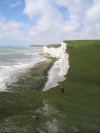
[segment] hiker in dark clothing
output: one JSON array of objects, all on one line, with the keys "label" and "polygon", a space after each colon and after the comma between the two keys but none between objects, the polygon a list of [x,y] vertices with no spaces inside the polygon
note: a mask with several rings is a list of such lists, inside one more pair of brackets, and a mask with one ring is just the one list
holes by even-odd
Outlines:
[{"label": "hiker in dark clothing", "polygon": [[64,88],[62,87],[60,87],[61,92],[64,93]]}]

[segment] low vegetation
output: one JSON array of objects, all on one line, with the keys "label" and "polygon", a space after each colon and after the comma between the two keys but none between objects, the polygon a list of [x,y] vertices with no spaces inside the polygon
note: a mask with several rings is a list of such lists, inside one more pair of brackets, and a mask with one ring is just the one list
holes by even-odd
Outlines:
[{"label": "low vegetation", "polygon": [[[65,89],[65,91],[63,95],[60,91],[59,86],[55,87],[48,91],[44,92],[40,90],[29,92],[24,92],[20,93],[16,92],[1,92],[0,95],[0,133],[23,133],[21,132],[28,133],[99,133],[100,131],[100,75],[100,40],[79,40],[81,41],[75,40],[77,41],[65,41],[67,44],[69,56],[70,67],[66,80],[60,83]],[[26,86],[30,84],[30,83],[31,82],[27,82]]]},{"label": "low vegetation", "polygon": [[53,47],[57,48],[61,46],[61,44],[50,44],[46,46],[49,47],[47,48]]},{"label": "low vegetation", "polygon": [[16,92],[27,92],[25,91],[30,92],[28,91],[42,90],[44,86],[48,79],[48,72],[49,70],[53,65],[56,60],[56,58],[49,57],[48,55],[44,55],[48,58],[47,60],[36,64],[35,67],[32,68],[22,75],[20,75],[18,82],[14,83],[12,83],[9,87],[8,85],[8,90]]}]

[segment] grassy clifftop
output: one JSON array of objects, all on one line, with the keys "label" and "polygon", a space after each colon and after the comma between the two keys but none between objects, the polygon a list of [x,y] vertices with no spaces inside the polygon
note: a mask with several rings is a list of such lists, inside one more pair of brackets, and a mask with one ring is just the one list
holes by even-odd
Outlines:
[{"label": "grassy clifftop", "polygon": [[69,70],[69,75],[68,79],[72,81],[84,83],[91,84],[100,85],[100,58],[99,60],[100,54],[100,40],[85,40],[83,41],[70,41],[66,42],[68,45],[68,51],[70,55],[70,66],[71,66]]},{"label": "grassy clifftop", "polygon": [[[48,92],[47,93],[49,100],[57,109],[61,111],[61,114],[67,115],[61,121],[64,131],[68,132],[69,133],[77,132],[82,133],[96,133],[100,132],[100,124],[99,126],[100,120],[100,103],[99,105],[100,97],[100,49],[100,40],[90,40],[92,41],[86,40],[79,41],[65,41],[67,44],[67,51],[69,54],[69,62],[70,66],[69,71],[67,75],[67,80],[66,80],[60,84],[65,88],[65,92],[64,95],[61,95],[58,90],[59,90],[59,87],[52,89]],[[52,100],[51,98],[52,95]]]},{"label": "grassy clifftop", "polygon": [[99,133],[100,131],[100,75],[100,40],[94,40],[88,41],[84,40],[80,41],[76,40],[78,41],[64,41],[68,44],[67,47],[68,47],[67,51],[69,54],[69,59],[70,67],[69,71],[67,75],[67,79],[63,82],[61,84],[65,89],[65,91],[63,95],[60,91],[59,86],[51,89],[51,90],[44,92],[40,91],[40,90],[32,92],[14,93],[1,92],[0,95],[0,133],[5,133],[9,132],[14,133],[23,133],[21,132],[30,133],[71,133]]}]

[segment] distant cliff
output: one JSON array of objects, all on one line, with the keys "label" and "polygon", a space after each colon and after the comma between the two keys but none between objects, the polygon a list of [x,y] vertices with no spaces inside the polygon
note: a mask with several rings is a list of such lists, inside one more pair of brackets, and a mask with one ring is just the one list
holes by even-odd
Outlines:
[{"label": "distant cliff", "polygon": [[29,47],[43,47],[43,45],[29,45]]}]

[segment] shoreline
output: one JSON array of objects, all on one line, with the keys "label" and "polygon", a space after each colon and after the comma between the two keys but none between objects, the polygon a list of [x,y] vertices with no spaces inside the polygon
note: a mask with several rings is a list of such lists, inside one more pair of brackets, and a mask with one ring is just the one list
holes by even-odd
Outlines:
[{"label": "shoreline", "polygon": [[[12,83],[13,83],[17,82],[20,77],[30,69],[35,66],[38,62],[42,62],[47,59],[43,56],[38,55],[42,52],[42,48],[35,49],[23,48],[23,50],[19,49],[21,48],[17,49],[16,46],[13,50],[13,46],[12,48],[11,46],[12,50],[10,54],[10,57],[6,55],[6,54],[5,50],[4,52],[0,52],[1,56],[2,55],[0,59],[3,58],[5,59],[1,60],[2,61],[0,62],[4,62],[3,64],[1,63],[0,68],[0,92],[4,91],[5,92],[7,88],[7,86],[8,86]],[[8,52],[10,52],[10,48],[9,47]],[[3,57],[3,54],[5,54],[5,56]],[[6,51],[6,48],[5,49]]]},{"label": "shoreline", "polygon": [[34,66],[30,69],[25,72],[25,73],[20,76],[18,81],[9,85],[7,88],[7,91],[5,92],[28,92],[37,90],[41,90],[45,87],[44,86],[48,79],[47,80],[48,76],[48,72],[49,70],[53,65],[56,60],[57,59],[53,58],[46,54],[41,53],[41,55],[42,55],[47,58],[47,60],[40,62],[39,62]]},{"label": "shoreline", "polygon": [[2,84],[2,88],[1,86],[0,92],[7,92],[8,90],[8,86],[10,86],[12,84],[16,84],[26,73],[30,71],[30,69],[34,68],[38,63],[43,62],[47,60],[46,58],[43,59],[39,61],[36,61],[33,63],[28,64],[28,67],[24,68],[23,67],[23,72],[21,69],[17,70],[16,68],[16,70],[12,70],[11,75],[10,74],[6,77],[5,81],[1,82]]},{"label": "shoreline", "polygon": [[[69,62],[68,57],[69,59],[69,54],[65,51],[63,52],[63,56],[61,55],[60,54],[61,58],[60,58],[58,54],[56,58],[55,54],[54,56],[52,51],[52,56],[50,53],[45,53],[43,50],[43,52],[39,54],[47,58],[45,61],[41,61],[37,63],[31,68],[27,70],[23,73],[19,74],[18,79],[18,80],[14,82],[12,80],[12,83],[8,84],[6,89],[1,91],[0,92],[18,92],[16,91],[20,92],[39,90],[46,91],[50,89],[59,85],[60,83],[61,82],[65,80],[66,78],[65,76],[68,72],[69,66]],[[49,67],[46,71],[46,75],[41,74],[42,78],[42,79],[43,80],[44,77],[45,81],[42,81],[43,82],[44,86],[43,84],[41,88],[41,80],[38,74],[36,75],[34,71],[34,70],[38,72],[38,71],[40,71],[38,70],[43,68],[44,64],[46,65],[44,66]],[[59,53],[60,51],[62,52],[60,48],[62,47],[58,47],[57,49],[53,47],[53,50],[53,51],[59,49]],[[30,84],[30,82],[26,84],[26,79],[29,80],[33,79],[32,80]],[[35,87],[30,86],[31,83],[33,86],[37,86],[37,88],[33,89]],[[51,63],[47,61],[49,60],[50,59],[52,60]],[[39,89],[39,85],[36,84],[40,84],[40,87]],[[66,46],[65,49],[67,49]],[[52,50],[52,48],[50,48],[51,50]],[[52,64],[51,65],[51,66],[48,65]],[[26,86],[24,85],[25,83],[26,85]],[[20,89],[17,88],[19,87]],[[22,86],[22,91],[21,89]],[[47,64],[44,63],[46,63],[47,62]],[[32,72],[32,76],[31,74]],[[21,87],[20,85],[21,83]],[[29,89],[26,89],[27,88]]]}]

